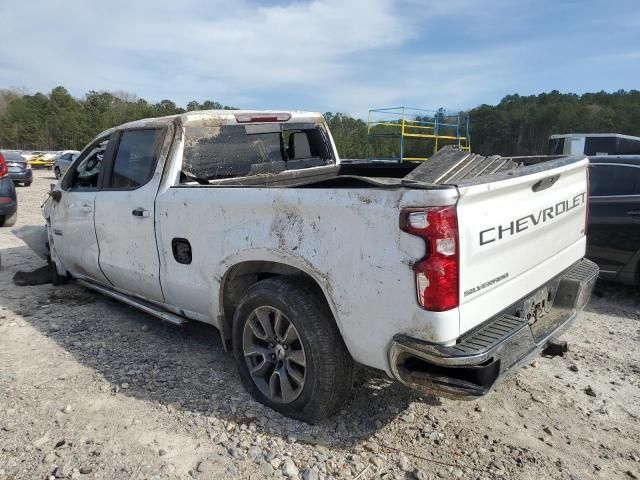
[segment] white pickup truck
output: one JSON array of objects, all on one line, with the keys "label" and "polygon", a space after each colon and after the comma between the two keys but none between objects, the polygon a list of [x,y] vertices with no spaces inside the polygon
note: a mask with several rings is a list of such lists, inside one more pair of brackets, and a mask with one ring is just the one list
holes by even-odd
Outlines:
[{"label": "white pickup truck", "polygon": [[474,398],[485,394],[501,379],[542,350],[574,320],[586,304],[599,270],[584,258],[587,190],[587,159],[583,157],[515,158],[483,157],[450,149],[421,164],[374,164],[341,162],[322,115],[302,112],[206,111],[129,123],[101,133],[81,153],[51,193],[44,209],[51,257],[57,277],[72,277],[83,285],[173,323],[203,321],[219,328],[225,347],[233,351],[243,383],[256,399],[286,415],[313,422],[329,415],[348,399],[356,363],[382,371],[403,384],[458,398]]}]

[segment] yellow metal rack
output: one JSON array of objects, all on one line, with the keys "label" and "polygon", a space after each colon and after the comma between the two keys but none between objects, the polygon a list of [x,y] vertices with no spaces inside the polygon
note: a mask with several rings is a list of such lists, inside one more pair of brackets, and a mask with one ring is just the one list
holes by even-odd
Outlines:
[{"label": "yellow metal rack", "polygon": [[369,110],[368,123],[367,152],[367,159],[374,161],[384,161],[395,162],[428,160],[429,156],[443,146],[452,144],[457,145],[463,150],[470,151],[470,122],[469,115],[464,112],[449,112],[441,108],[435,111],[408,107],[393,107]]}]

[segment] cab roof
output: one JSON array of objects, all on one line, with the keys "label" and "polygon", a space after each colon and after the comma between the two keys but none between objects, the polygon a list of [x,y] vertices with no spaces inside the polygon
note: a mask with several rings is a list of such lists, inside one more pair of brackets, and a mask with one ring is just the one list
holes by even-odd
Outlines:
[{"label": "cab roof", "polygon": [[166,126],[177,122],[183,126],[216,126],[255,123],[319,123],[324,121],[323,115],[318,112],[274,110],[197,110],[168,116],[143,119],[126,123],[101,132],[98,136],[102,136],[118,130],[151,127]]}]

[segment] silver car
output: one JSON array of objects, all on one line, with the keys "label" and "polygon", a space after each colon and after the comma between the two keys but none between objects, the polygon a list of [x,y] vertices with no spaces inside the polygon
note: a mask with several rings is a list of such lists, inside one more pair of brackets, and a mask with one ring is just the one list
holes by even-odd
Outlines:
[{"label": "silver car", "polygon": [[55,157],[53,169],[56,179],[60,179],[67,169],[76,158],[80,152],[73,150],[65,150],[59,155]]}]

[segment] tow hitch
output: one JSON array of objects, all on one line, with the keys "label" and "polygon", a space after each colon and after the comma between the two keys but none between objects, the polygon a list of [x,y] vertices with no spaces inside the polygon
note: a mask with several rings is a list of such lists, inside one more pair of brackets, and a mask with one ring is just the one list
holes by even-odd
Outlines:
[{"label": "tow hitch", "polygon": [[568,345],[566,341],[552,340],[545,348],[541,353],[543,356],[547,356],[552,357],[559,356],[563,357],[564,353],[568,351]]}]

